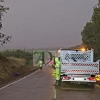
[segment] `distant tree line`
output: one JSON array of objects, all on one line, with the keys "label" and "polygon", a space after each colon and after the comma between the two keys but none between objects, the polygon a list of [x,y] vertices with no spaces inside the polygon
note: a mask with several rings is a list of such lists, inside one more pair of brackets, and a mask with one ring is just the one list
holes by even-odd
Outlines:
[{"label": "distant tree line", "polygon": [[[1,51],[0,54],[5,57],[10,57],[21,58],[26,60],[26,64],[29,65],[33,65],[33,63],[36,64],[38,64],[39,60],[43,60],[44,65],[45,64],[47,60],[52,60],[53,58],[53,54],[51,52],[47,51],[34,51],[34,54],[33,51],[31,52],[26,51],[25,49],[23,50],[17,49],[19,50],[9,50]],[[33,62],[33,60],[34,60],[34,61]]]},{"label": "distant tree line", "polygon": [[31,65],[32,63],[32,61],[33,57],[32,52],[27,52],[24,50],[11,50],[13,51],[5,50],[7,51],[2,51],[1,54],[6,57],[10,57],[21,58],[26,59],[26,64]]},{"label": "distant tree line", "polygon": [[100,59],[100,0],[98,0],[98,4],[97,5],[93,7],[93,14],[91,18],[91,21],[86,23],[85,27],[84,28],[81,33],[83,44],[86,48],[91,49],[91,48],[94,49],[95,60],[96,60]]}]

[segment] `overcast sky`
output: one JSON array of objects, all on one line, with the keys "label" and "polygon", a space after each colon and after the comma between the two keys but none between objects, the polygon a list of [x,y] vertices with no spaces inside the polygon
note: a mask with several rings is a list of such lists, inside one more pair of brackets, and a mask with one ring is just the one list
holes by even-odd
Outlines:
[{"label": "overcast sky", "polygon": [[81,38],[81,32],[83,29],[86,23],[86,22],[90,21],[91,17],[93,13],[93,8],[97,3],[98,0],[5,0],[5,3],[1,3],[4,5],[10,8],[4,16],[3,19],[3,27],[1,31],[1,32],[6,34],[8,35],[12,35],[12,39],[11,42],[6,45],[5,44],[5,48],[24,48],[24,47],[29,49],[34,48],[45,48],[64,47],[69,47],[81,44],[82,43]]}]

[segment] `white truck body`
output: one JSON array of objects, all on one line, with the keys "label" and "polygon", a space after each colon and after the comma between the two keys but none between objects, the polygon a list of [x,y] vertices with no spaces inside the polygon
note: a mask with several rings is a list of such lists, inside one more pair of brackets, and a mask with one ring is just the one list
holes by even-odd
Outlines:
[{"label": "white truck body", "polygon": [[62,81],[78,82],[96,82],[95,77],[95,75],[99,74],[99,62],[93,62],[93,50],[82,51],[78,50],[69,50],[61,49],[60,52],[61,68],[61,77]]}]

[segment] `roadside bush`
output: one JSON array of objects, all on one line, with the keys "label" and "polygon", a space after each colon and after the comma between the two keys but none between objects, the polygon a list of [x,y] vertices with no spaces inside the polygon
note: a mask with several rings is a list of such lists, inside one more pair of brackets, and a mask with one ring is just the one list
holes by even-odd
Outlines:
[{"label": "roadside bush", "polygon": [[29,65],[30,65],[33,58],[32,53],[31,52],[27,52],[24,50],[15,50],[11,51],[5,50],[7,51],[2,51],[1,54],[5,57],[10,57],[21,58],[26,60],[26,64]]}]

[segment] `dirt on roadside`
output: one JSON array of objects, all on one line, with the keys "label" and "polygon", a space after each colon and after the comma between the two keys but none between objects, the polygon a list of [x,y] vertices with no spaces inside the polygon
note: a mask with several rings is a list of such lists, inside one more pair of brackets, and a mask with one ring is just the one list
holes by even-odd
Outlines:
[{"label": "dirt on roadside", "polygon": [[18,80],[34,72],[40,68],[37,66],[34,67],[30,69],[32,70],[29,70],[25,69],[21,71],[19,71],[16,73],[20,75],[16,76],[14,76],[14,74],[8,79],[4,81],[0,81],[0,88],[8,84]]},{"label": "dirt on roadside", "polygon": [[11,58],[7,58],[0,55],[0,87],[2,87],[6,85],[19,79],[30,74],[39,69],[39,67],[37,66],[33,66],[35,67],[26,65],[26,63],[25,59]]}]

